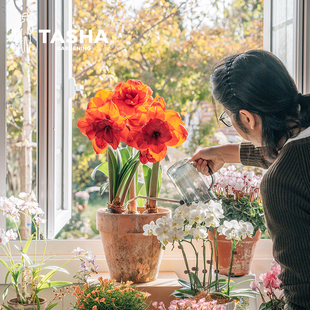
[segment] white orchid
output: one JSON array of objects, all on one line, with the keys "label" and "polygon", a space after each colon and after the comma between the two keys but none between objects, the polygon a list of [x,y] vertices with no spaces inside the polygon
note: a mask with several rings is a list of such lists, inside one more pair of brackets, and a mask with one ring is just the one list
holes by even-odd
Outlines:
[{"label": "white orchid", "polygon": [[171,224],[172,227],[176,227],[178,229],[183,227],[184,225],[185,218],[181,215],[179,214],[175,214],[172,219]]},{"label": "white orchid", "polygon": [[207,229],[205,227],[199,226],[195,228],[193,228],[190,230],[190,234],[192,237],[194,239],[198,240],[203,239],[207,239]]},{"label": "white orchid", "polygon": [[18,235],[17,233],[12,230],[14,229],[10,229],[6,232],[6,236],[7,236],[9,240],[15,240],[17,239]]},{"label": "white orchid", "polygon": [[159,223],[161,224],[157,224],[155,228],[153,233],[159,240],[163,240],[167,238],[167,234],[170,229],[171,231],[171,226],[168,224],[163,224]]},{"label": "white orchid", "polygon": [[8,237],[7,237],[4,229],[0,229],[0,244],[5,245],[6,245],[9,240]]},{"label": "white orchid", "polygon": [[191,208],[190,207],[186,205],[183,205],[179,207],[175,210],[175,213],[181,215],[186,218],[190,212],[191,210]]},{"label": "white orchid", "polygon": [[185,234],[183,230],[180,230],[175,227],[173,227],[172,230],[168,231],[167,236],[168,241],[172,243],[175,241],[178,241],[183,239]]},{"label": "white orchid", "polygon": [[247,236],[251,237],[253,233],[254,229],[253,225],[251,223],[242,221],[239,222],[235,220],[233,220],[229,222],[228,221],[224,221],[223,225],[221,225],[218,229],[219,234],[227,236],[226,237],[226,239],[231,240],[231,239],[240,240],[247,237]]},{"label": "white orchid", "polygon": [[150,224],[147,224],[143,226],[144,233],[142,234],[144,235],[149,236],[153,235],[156,227],[156,223],[155,225],[154,221],[151,221]]},{"label": "white orchid", "polygon": [[184,229],[184,231],[185,235],[189,235],[192,228],[192,225],[186,225]]},{"label": "white orchid", "polygon": [[205,218],[206,220],[206,215],[205,211],[199,210],[194,209],[193,211],[192,209],[188,217],[188,219],[189,225],[193,225],[195,223],[199,224],[203,222],[204,222]]}]

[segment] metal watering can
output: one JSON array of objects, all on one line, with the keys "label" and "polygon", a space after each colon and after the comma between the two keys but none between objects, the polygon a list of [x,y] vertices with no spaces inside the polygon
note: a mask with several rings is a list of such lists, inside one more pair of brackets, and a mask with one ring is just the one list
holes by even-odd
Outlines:
[{"label": "metal watering can", "polygon": [[210,186],[207,184],[206,179],[202,174],[198,172],[191,162],[189,162],[189,158],[186,158],[176,163],[168,169],[167,174],[178,191],[183,199],[184,203],[189,204],[200,202],[207,202],[211,200],[216,200],[218,199],[212,190],[214,183],[214,177],[211,169],[208,165],[208,171],[211,177],[212,181]]},{"label": "metal watering can", "polygon": [[200,201],[203,202],[207,202],[211,200],[219,200],[212,190],[214,183],[214,177],[211,169],[208,165],[210,175],[212,180],[210,187],[206,182],[206,178],[200,173],[197,170],[189,160],[189,158],[185,158],[171,166],[167,171],[167,174],[174,185],[183,199],[179,200],[160,198],[158,197],[138,196],[128,201],[127,204],[132,201],[138,198],[149,199],[176,203],[189,205],[194,202],[196,203]]}]

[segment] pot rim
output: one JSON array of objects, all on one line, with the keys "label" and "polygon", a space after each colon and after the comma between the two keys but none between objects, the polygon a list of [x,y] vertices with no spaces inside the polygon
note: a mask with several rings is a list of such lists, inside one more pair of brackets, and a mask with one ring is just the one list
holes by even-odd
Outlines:
[{"label": "pot rim", "polygon": [[[23,304],[21,304],[17,302],[17,297],[14,297],[9,299],[8,298],[7,303],[14,304],[27,305],[25,306],[32,305],[37,305],[37,303]],[[40,304],[47,303],[47,298],[42,297],[38,297],[40,301]]]},{"label": "pot rim", "polygon": [[[109,209],[107,208],[101,208],[96,211],[96,214],[98,215],[102,215],[104,214],[106,216],[117,217],[122,216],[123,218],[126,217],[131,217],[129,218],[138,217],[147,217],[157,215],[167,214],[171,214],[172,211],[170,209],[161,207],[158,207],[158,211],[160,212],[154,213],[149,213],[131,214],[127,214],[111,213],[107,213],[105,212]],[[144,208],[143,210],[145,210]]]}]

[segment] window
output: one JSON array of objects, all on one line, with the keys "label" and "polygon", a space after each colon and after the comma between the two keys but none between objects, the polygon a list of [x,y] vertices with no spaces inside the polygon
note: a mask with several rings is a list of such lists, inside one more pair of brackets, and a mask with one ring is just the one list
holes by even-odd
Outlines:
[{"label": "window", "polygon": [[310,6],[309,1],[299,1],[287,0],[283,1],[277,0],[264,0],[264,49],[271,51],[283,61],[296,83],[298,90],[303,93],[309,93],[310,89],[309,66],[310,52],[309,54],[310,40],[309,36],[310,14]]}]

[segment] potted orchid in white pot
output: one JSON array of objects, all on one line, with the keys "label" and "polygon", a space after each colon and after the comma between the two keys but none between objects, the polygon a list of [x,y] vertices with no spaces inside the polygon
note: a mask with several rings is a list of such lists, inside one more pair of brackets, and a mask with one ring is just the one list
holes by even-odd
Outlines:
[{"label": "potted orchid in white pot", "polygon": [[[89,269],[95,272],[100,267],[95,265],[94,261],[95,257],[91,253],[80,249],[74,250],[74,256],[66,262],[60,266],[50,266],[46,264],[53,257],[46,257],[47,243],[44,235],[39,225],[44,221],[41,217],[44,213],[35,200],[35,195],[32,193],[20,193],[18,198],[12,196],[8,198],[0,195],[0,210],[5,215],[11,218],[15,226],[15,230],[11,229],[6,231],[0,227],[0,252],[3,258],[0,258],[0,263],[6,268],[5,281],[5,288],[2,294],[3,302],[5,302],[9,289],[13,289],[15,296],[7,301],[8,306],[2,305],[6,310],[34,309],[49,310],[56,306],[57,302],[53,303],[55,299],[61,299],[66,293],[70,292],[69,286],[73,283],[66,281],[54,281],[54,274],[60,272],[69,274],[63,267],[74,259],[81,259],[81,270]],[[24,243],[21,239],[18,225],[20,214],[24,214],[32,221],[34,232]],[[52,287],[55,289],[65,287],[65,289],[61,289],[61,294],[55,292],[55,295],[48,305],[46,298],[40,297],[41,292]],[[43,253],[38,253],[38,242],[44,242]],[[39,241],[38,236],[44,239]]]},{"label": "potted orchid in white pot", "polygon": [[[235,301],[244,296],[249,297],[254,292],[249,289],[236,290],[235,288],[246,281],[239,282],[238,284],[231,284],[231,272],[234,256],[235,247],[242,239],[252,235],[254,229],[251,223],[240,221],[226,221],[220,226],[220,220],[224,218],[222,204],[218,201],[211,200],[206,203],[199,202],[194,203],[190,206],[184,205],[177,208],[172,218],[162,218],[157,220],[156,223],[152,222],[144,226],[145,235],[156,236],[162,248],[165,249],[170,242],[173,250],[176,244],[182,253],[186,268],[185,273],[188,275],[189,281],[179,280],[180,285],[184,287],[177,290],[172,294],[179,298],[191,298],[197,300],[204,298],[206,301],[217,300],[217,304],[225,304],[227,309],[234,309]],[[212,243],[208,238],[208,231],[210,231],[214,236],[218,233],[225,236],[231,243],[232,249],[230,268],[228,276],[228,280],[224,279],[219,279],[218,272],[218,251],[216,237],[215,238],[215,248]],[[187,254],[183,245],[185,243],[189,243],[195,254],[195,266],[191,267],[187,258]],[[202,256],[203,262],[202,273],[199,273],[199,255],[195,241],[200,241],[199,246],[202,241]],[[206,259],[206,244],[210,242],[211,254],[211,259]],[[215,267],[215,277],[212,271],[213,264]],[[213,252],[215,252],[215,260],[213,260]]]}]

